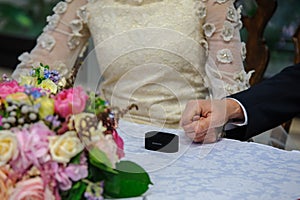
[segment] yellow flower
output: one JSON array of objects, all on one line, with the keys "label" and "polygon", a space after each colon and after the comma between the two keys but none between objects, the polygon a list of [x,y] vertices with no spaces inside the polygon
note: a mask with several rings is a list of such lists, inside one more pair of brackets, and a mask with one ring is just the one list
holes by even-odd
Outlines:
[{"label": "yellow flower", "polygon": [[8,161],[16,157],[18,153],[17,142],[16,136],[11,131],[7,130],[3,130],[1,131],[0,132],[0,166],[4,166]]},{"label": "yellow flower", "polygon": [[58,85],[61,87],[65,87],[67,83],[65,77],[63,77],[59,80]]},{"label": "yellow flower", "polygon": [[37,79],[34,77],[29,76],[25,76],[21,75],[21,80],[20,85],[30,85],[34,86],[37,85]]},{"label": "yellow flower", "polygon": [[49,146],[51,155],[53,160],[58,162],[61,163],[68,163],[72,157],[73,157],[83,150],[83,146],[81,142],[77,136],[75,131],[68,131],[62,135],[56,136],[50,136],[49,139]]},{"label": "yellow flower", "polygon": [[53,94],[57,93],[58,88],[56,84],[52,81],[49,79],[45,79],[47,80],[43,80],[41,83],[41,84],[38,85],[38,87],[43,89],[48,90],[52,93],[55,93]]},{"label": "yellow flower", "polygon": [[55,110],[54,103],[54,99],[52,99],[46,96],[42,96],[41,98],[36,99],[35,104],[40,104],[39,112],[39,116],[43,119],[47,117],[49,115],[53,115]]},{"label": "yellow flower", "polygon": [[30,103],[30,101],[27,95],[28,94],[26,94],[22,92],[16,92],[18,93],[14,93],[7,96],[6,99],[22,102],[26,103]]}]

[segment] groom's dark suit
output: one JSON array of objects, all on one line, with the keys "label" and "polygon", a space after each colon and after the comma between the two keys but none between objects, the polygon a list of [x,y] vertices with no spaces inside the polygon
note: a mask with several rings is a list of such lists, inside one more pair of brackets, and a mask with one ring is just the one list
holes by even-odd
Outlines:
[{"label": "groom's dark suit", "polygon": [[276,75],[271,78],[256,85],[247,90],[230,96],[240,101],[245,108],[248,116],[248,125],[231,130],[226,132],[226,137],[242,140],[246,140],[254,136],[279,125],[291,119],[295,116],[300,113],[300,62],[299,64],[292,66],[286,68]]}]

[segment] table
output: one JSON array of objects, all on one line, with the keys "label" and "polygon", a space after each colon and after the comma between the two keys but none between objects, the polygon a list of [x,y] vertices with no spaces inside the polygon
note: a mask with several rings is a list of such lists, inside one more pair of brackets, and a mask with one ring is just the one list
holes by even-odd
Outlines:
[{"label": "table", "polygon": [[[143,199],[152,200],[184,199],[227,200],[249,199],[278,200],[295,200],[300,198],[300,151],[287,151],[278,149],[270,146],[249,142],[242,142],[234,140],[225,139],[213,144],[204,144],[204,145],[192,143],[184,134],[182,130],[166,129],[152,126],[136,124],[122,120],[121,119],[118,130],[125,143],[125,160],[131,160],[141,165],[149,174],[154,185],[145,193]],[[164,153],[151,151],[144,149],[144,133],[153,130],[157,130],[170,132],[178,135],[180,143],[179,153]]]}]

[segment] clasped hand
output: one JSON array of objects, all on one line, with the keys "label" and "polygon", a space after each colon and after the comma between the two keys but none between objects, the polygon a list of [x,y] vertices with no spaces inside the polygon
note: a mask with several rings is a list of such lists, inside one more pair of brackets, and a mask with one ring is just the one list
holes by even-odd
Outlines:
[{"label": "clasped hand", "polygon": [[185,134],[195,142],[210,143],[216,142],[223,130],[223,126],[231,119],[234,117],[236,112],[239,111],[240,113],[240,107],[238,103],[231,99],[225,99],[221,100],[193,100],[188,102],[182,115],[180,123],[185,132]]}]

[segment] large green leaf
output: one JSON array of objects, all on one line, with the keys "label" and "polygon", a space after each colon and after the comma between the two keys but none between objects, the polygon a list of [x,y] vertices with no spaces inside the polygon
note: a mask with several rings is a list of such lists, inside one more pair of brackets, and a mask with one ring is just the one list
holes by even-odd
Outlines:
[{"label": "large green leaf", "polygon": [[107,176],[109,176],[113,173],[109,173],[102,170],[97,167],[94,167],[96,166],[90,164],[88,167],[88,175],[87,179],[91,181],[92,182],[99,182],[105,180]]},{"label": "large green leaf", "polygon": [[77,181],[79,182],[74,183],[71,189],[66,191],[62,191],[60,192],[61,196],[62,199],[65,200],[81,200],[86,189],[87,185],[87,184],[81,181]]},{"label": "large green leaf", "polygon": [[101,170],[112,173],[116,173],[116,172],[112,167],[112,165],[110,161],[104,152],[99,149],[95,147],[90,150],[89,151],[89,160],[90,164],[91,164]]},{"label": "large green leaf", "polygon": [[148,174],[142,167],[133,162],[129,161],[122,161],[117,164],[116,169],[118,172],[118,174],[113,175],[108,178],[109,179],[105,181],[104,188],[104,196],[107,198],[123,198],[136,197],[141,195],[147,191],[149,187],[152,183]]}]

